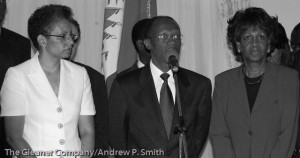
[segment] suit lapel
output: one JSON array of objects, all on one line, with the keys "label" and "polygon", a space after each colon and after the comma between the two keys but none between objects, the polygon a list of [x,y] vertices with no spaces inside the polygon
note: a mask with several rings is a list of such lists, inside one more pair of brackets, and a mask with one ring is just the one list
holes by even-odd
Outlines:
[{"label": "suit lapel", "polygon": [[240,106],[241,110],[240,112],[243,112],[240,114],[247,116],[247,118],[250,118],[250,114],[249,103],[247,95],[246,86],[245,86],[243,70],[242,71],[242,66],[240,66],[237,71],[238,71],[237,75],[236,80],[233,81],[233,88],[229,91],[235,91],[234,96],[235,94],[235,98],[239,100],[238,106]]},{"label": "suit lapel", "polygon": [[[274,88],[274,85],[278,85],[276,83],[276,77],[274,77],[274,74],[271,67],[273,65],[267,64],[265,74],[259,89],[254,105],[252,111],[252,113],[260,107],[266,100],[266,98],[270,98],[263,95],[264,94],[269,94],[271,95],[272,90],[270,89]],[[275,99],[274,97],[273,99]]]},{"label": "suit lapel", "polygon": [[[178,99],[178,95],[180,97],[181,107],[182,108],[181,110],[184,118],[186,109],[190,104],[191,99],[189,98],[191,97],[189,89],[188,89],[190,84],[188,79],[186,75],[183,71],[179,69],[178,73],[176,75],[177,75],[178,89],[176,89],[176,101],[173,119],[170,137],[168,144],[168,146],[175,144],[178,144],[178,134],[174,134],[174,129],[175,131],[176,126],[178,126],[180,122],[179,121]],[[175,80],[175,75],[174,77]],[[176,85],[176,80],[175,83]]]},{"label": "suit lapel", "polygon": [[29,78],[33,84],[32,85],[37,89],[50,101],[58,105],[60,105],[60,104],[57,97],[54,92],[43,70],[42,69],[38,59],[38,54],[37,52],[31,61],[29,75],[28,73]]},{"label": "suit lapel", "polygon": [[[182,109],[183,107],[182,111],[184,114],[184,109],[185,105],[189,105],[188,102],[190,100],[189,97],[191,97],[190,92],[188,89],[188,88],[190,84],[186,74],[182,71],[178,71],[177,77],[178,85],[179,90],[176,90],[176,95],[180,94],[180,98]],[[177,95],[176,97],[178,97]],[[177,101],[177,98],[176,99]]]},{"label": "suit lapel", "polygon": [[141,74],[140,76],[139,83],[141,87],[139,94],[140,94],[137,99],[144,104],[146,104],[145,107],[149,108],[149,112],[150,118],[153,120],[149,120],[149,121],[155,129],[160,136],[160,137],[157,138],[163,138],[165,143],[168,140],[164,125],[162,116],[159,102],[157,96],[154,83],[153,78],[151,74],[150,66],[149,64],[147,65],[141,69]]},{"label": "suit lapel", "polygon": [[74,80],[73,75],[70,70],[65,61],[63,60],[61,60],[60,78],[60,85],[59,90],[58,99],[61,103],[62,100],[67,100],[65,99],[73,97],[71,95],[73,91],[72,89],[74,85],[73,82]]}]

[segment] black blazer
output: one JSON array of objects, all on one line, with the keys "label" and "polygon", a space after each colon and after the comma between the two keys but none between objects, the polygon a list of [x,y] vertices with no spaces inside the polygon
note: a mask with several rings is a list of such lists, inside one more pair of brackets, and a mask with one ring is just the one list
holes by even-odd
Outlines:
[{"label": "black blazer", "polygon": [[[112,148],[118,150],[123,150],[138,151],[135,154],[131,153],[129,157],[136,157],[143,156],[145,149],[149,151],[160,151],[159,149],[163,150],[165,155],[172,158],[178,157],[179,147],[178,135],[171,133],[169,141],[168,139],[165,130],[161,113],[160,107],[156,93],[153,78],[151,74],[150,66],[149,64],[144,67],[128,73],[115,79],[111,91],[109,102],[109,141]],[[183,68],[180,69],[177,74],[183,114],[187,130],[186,136],[188,147],[189,157],[194,158],[198,157],[206,141],[209,129],[209,125],[211,112],[211,83],[209,79],[201,75]],[[172,126],[172,132],[177,124],[178,126],[178,111],[176,105]],[[164,157],[160,153],[157,155],[146,155],[152,157]]]},{"label": "black blazer", "polygon": [[[1,89],[3,83],[6,72],[8,68],[19,64],[31,58],[31,47],[30,40],[14,32],[2,27],[0,27],[1,31],[0,38],[0,87]],[[7,158],[12,157],[5,154],[5,150],[3,149],[8,149],[10,148],[8,144],[6,142],[3,119],[1,117],[0,119],[0,157],[3,158]]]},{"label": "black blazer", "polygon": [[5,74],[8,68],[19,64],[31,58],[31,47],[30,40],[16,33],[5,28],[1,27],[0,42],[0,86],[1,88],[5,75]]},{"label": "black blazer", "polygon": [[130,67],[124,70],[117,74],[117,77],[121,76],[127,73],[135,70],[139,68],[138,67],[137,62],[135,63]]},{"label": "black blazer", "polygon": [[[96,110],[95,121],[95,149],[108,150],[109,147],[108,142],[108,99],[104,76],[100,73],[94,69],[88,66],[78,62],[72,61],[74,63],[78,65],[82,66],[86,69],[90,79],[91,87],[93,95],[94,102]],[[95,157],[101,157],[100,153],[99,155]]]}]

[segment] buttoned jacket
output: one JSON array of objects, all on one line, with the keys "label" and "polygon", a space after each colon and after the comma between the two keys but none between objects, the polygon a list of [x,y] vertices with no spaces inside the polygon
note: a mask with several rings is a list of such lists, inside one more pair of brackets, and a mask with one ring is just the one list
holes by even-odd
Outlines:
[{"label": "buttoned jacket", "polygon": [[10,68],[7,73],[1,91],[1,116],[25,116],[25,122],[23,136],[33,150],[53,151],[58,150],[64,151],[69,150],[75,151],[81,149],[81,143],[78,132],[78,121],[80,115],[95,115],[95,109],[91,89],[90,81],[86,71],[84,68],[75,64],[65,60],[61,60],[59,94],[56,96],[45,74],[40,65],[38,58],[38,53],[33,58],[17,66]]},{"label": "buttoned jacket", "polygon": [[279,65],[267,64],[266,71],[258,92],[252,111],[250,113],[242,66],[235,68],[222,73],[216,76],[214,93],[213,98],[213,103],[210,133],[212,140],[213,151],[215,158],[287,158],[291,157],[295,145],[298,123],[299,97],[299,85],[298,74],[295,70]]}]

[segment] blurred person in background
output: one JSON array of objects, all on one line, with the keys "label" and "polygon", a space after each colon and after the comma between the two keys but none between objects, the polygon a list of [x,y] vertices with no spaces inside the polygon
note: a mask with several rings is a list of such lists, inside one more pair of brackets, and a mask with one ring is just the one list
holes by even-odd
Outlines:
[{"label": "blurred person in background", "polygon": [[[300,72],[300,53],[299,55],[300,47],[300,23],[298,23],[293,29],[291,33],[291,37],[290,42],[292,52],[295,57],[294,66],[294,68]],[[300,143],[299,144],[300,146]]]},{"label": "blurred person in background", "polygon": [[[293,66],[300,74],[300,23],[298,23],[293,29],[291,33],[291,37],[290,42],[292,52],[295,57],[295,61]],[[298,130],[297,139],[293,156],[293,158],[300,158],[300,130],[299,128],[300,126],[298,126]],[[300,120],[300,118],[298,119]],[[300,121],[298,122],[300,123]]]},{"label": "blurred person in background", "polygon": [[[91,85],[96,112],[94,121],[95,125],[95,149],[103,150],[101,151],[107,150],[109,149],[108,140],[108,99],[104,76],[96,70],[89,66],[78,62],[74,61],[75,56],[76,57],[78,45],[80,44],[81,31],[79,23],[74,19],[71,20],[71,25],[72,33],[78,37],[78,39],[74,42],[74,46],[71,54],[69,58],[67,59],[78,65],[83,66],[86,70],[89,76]],[[103,155],[98,155],[95,157],[106,157]]]},{"label": "blurred person in background", "polygon": [[267,58],[267,61],[274,64],[279,64],[284,65],[289,67],[293,67],[294,61],[294,57],[291,51],[290,47],[289,40],[287,37],[286,32],[284,28],[281,23],[278,22],[277,27],[277,29],[274,29],[274,41],[275,39],[274,51],[269,54]]},{"label": "blurred person in background", "polygon": [[131,36],[133,44],[137,53],[137,61],[129,68],[117,74],[117,76],[120,76],[124,74],[139,68],[143,67],[147,64],[148,64],[151,59],[151,57],[150,50],[147,49],[144,44],[144,41],[147,37],[148,28],[151,20],[149,19],[142,19],[135,24],[132,30],[132,36]]}]

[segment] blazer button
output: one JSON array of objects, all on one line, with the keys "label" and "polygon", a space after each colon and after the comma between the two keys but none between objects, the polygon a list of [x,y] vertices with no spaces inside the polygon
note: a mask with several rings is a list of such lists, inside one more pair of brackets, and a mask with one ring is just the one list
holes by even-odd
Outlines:
[{"label": "blazer button", "polygon": [[63,124],[59,123],[58,126],[59,129],[63,128]]},{"label": "blazer button", "polygon": [[252,131],[250,130],[249,129],[248,133],[251,137],[252,134]]},{"label": "blazer button", "polygon": [[60,107],[58,107],[57,110],[58,113],[62,112],[62,108]]},{"label": "blazer button", "polygon": [[64,145],[65,144],[65,140],[64,139],[60,139],[59,142],[60,145]]}]

